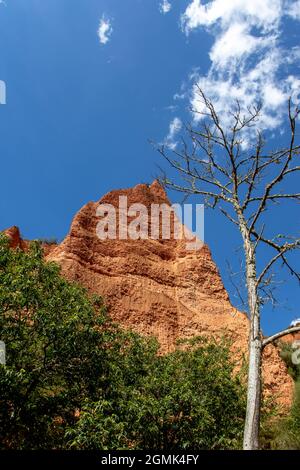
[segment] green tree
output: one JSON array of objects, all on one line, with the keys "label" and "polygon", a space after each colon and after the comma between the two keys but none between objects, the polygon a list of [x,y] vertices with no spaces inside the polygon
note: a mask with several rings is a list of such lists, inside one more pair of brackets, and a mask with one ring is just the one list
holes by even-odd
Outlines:
[{"label": "green tree", "polygon": [[[81,449],[118,449],[122,448],[171,450],[178,449],[213,449],[236,448],[241,446],[245,411],[245,394],[238,376],[233,374],[233,366],[229,358],[229,348],[227,344],[210,343],[202,338],[197,338],[188,344],[188,349],[179,348],[174,352],[164,356],[153,356],[148,373],[141,378],[139,382],[119,389],[120,395],[113,401],[109,402],[102,400],[96,403],[87,403],[85,409],[75,427],[68,432],[69,437],[73,439],[72,446]],[[114,429],[113,436],[106,429]]]},{"label": "green tree", "polygon": [[61,448],[64,444],[64,429],[73,423],[85,399],[98,400],[103,394],[112,395],[117,387],[121,368],[125,369],[130,356],[134,363],[130,373],[134,374],[140,365],[142,355],[134,361],[135,354],[139,354],[136,345],[137,340],[133,335],[124,333],[110,321],[100,298],[90,299],[84,289],[68,282],[59,275],[59,268],[53,263],[44,263],[42,250],[39,243],[33,243],[28,252],[9,249],[7,239],[0,237],[0,339],[6,343],[6,366],[0,366],[0,448]]}]

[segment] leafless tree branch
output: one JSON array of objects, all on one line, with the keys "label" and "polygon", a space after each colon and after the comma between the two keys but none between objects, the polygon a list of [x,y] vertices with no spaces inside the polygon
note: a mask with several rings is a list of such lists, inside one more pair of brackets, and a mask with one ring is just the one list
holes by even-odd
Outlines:
[{"label": "leafless tree branch", "polygon": [[300,332],[300,326],[295,326],[297,327],[291,327],[281,331],[263,340],[262,345],[262,346],[264,349],[267,345],[272,343],[278,339],[289,334]]}]

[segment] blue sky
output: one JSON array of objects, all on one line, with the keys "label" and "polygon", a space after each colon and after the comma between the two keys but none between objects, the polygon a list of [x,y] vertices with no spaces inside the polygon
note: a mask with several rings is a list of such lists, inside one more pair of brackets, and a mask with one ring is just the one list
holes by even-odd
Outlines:
[{"label": "blue sky", "polygon": [[[196,80],[210,95],[222,113],[233,99],[238,96],[244,106],[259,99],[264,106],[262,126],[271,130],[268,134],[275,148],[285,137],[286,96],[292,94],[295,102],[300,96],[300,60],[299,37],[300,1],[282,0],[236,0],[203,2],[192,0],[8,0],[0,3],[0,80],[5,81],[7,89],[6,104],[0,106],[1,137],[0,142],[1,168],[0,205],[1,229],[18,224],[25,238],[54,237],[61,239],[67,234],[72,217],[88,200],[97,200],[109,190],[131,186],[141,182],[152,182],[162,161],[149,143],[149,139],[175,146],[182,122],[193,119],[187,108],[194,98],[192,84]],[[240,247],[240,239],[231,226],[217,214],[206,211],[205,236],[234,303],[239,304],[234,298],[225,260],[232,261],[234,271],[238,270],[236,247]],[[294,317],[299,317],[299,287],[293,279],[279,287],[280,306],[275,310],[265,307],[263,322],[265,332],[269,333],[287,325]],[[299,214],[288,207],[272,216],[271,223],[280,230],[285,228],[294,233],[299,230]],[[172,202],[181,201],[181,196],[171,193]],[[288,184],[299,188],[299,181],[295,180]]]}]

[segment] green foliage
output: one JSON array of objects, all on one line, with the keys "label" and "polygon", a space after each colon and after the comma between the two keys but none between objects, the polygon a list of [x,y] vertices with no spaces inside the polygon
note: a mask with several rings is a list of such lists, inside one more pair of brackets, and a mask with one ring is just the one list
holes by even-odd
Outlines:
[{"label": "green foliage", "polygon": [[[243,390],[238,378],[233,378],[232,367],[228,356],[229,352],[227,344],[212,344],[199,337],[198,344],[190,345],[188,350],[178,350],[165,356],[152,356],[149,371],[134,384],[120,388],[115,400],[109,403],[104,400],[94,403],[87,403],[74,429],[68,431],[68,435],[73,438],[73,446],[77,448],[100,449],[116,449],[123,448],[172,450],[177,449],[207,449],[238,448],[241,442],[245,407]],[[114,430],[114,441],[107,431],[107,421]]]},{"label": "green foliage", "polygon": [[300,380],[300,365],[293,362],[292,357],[294,350],[291,344],[281,342],[280,344],[281,350],[280,355],[285,362],[287,366],[289,374],[290,374],[295,381],[296,381]]},{"label": "green foliage", "polygon": [[235,448],[239,446],[242,433],[245,406],[243,388],[237,377],[233,375],[227,344],[212,344],[202,339],[165,356],[158,355],[158,346],[156,340],[143,338],[133,333],[123,331],[110,320],[100,299],[89,297],[84,289],[61,278],[57,265],[44,262],[40,243],[33,243],[28,252],[9,249],[7,240],[0,236],[0,339],[6,343],[7,361],[0,369],[0,449],[130,449],[137,448],[170,449]]},{"label": "green foliage", "polygon": [[57,245],[59,243],[58,238],[57,240],[54,236],[53,238],[40,238],[37,240],[39,243],[43,243],[49,245]]},{"label": "green foliage", "polygon": [[6,343],[6,366],[0,366],[0,410],[1,448],[60,448],[63,444],[64,428],[74,422],[76,413],[86,398],[93,400],[99,399],[102,390],[109,390],[122,364],[121,358],[126,357],[127,351],[136,346],[130,335],[123,333],[109,321],[100,299],[89,299],[84,289],[68,282],[59,275],[59,268],[54,264],[44,262],[40,245],[34,242],[27,254],[19,250],[10,250],[3,236],[0,240],[0,339]]},{"label": "green foliage", "polygon": [[300,365],[293,362],[292,357],[294,350],[290,344],[281,342],[280,344],[281,348],[280,354],[286,363],[289,373],[293,378],[295,382],[295,387],[293,404],[288,416],[281,418],[274,419],[267,418],[263,435],[263,443],[264,447],[279,450],[300,450]]},{"label": "green foliage", "polygon": [[295,392],[293,405],[290,412],[288,416],[284,418],[278,419],[270,425],[269,429],[268,438],[268,448],[279,450],[300,450],[300,383],[299,381],[295,383]]}]

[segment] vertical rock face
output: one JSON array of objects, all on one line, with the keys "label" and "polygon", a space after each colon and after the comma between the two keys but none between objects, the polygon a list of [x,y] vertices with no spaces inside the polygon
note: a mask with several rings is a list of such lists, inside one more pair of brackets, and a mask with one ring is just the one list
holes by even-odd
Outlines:
[{"label": "vertical rock face", "polygon": [[26,244],[21,237],[20,231],[18,227],[14,226],[4,231],[5,235],[8,237],[9,241],[10,247],[15,249],[16,248],[24,249],[26,248]]},{"label": "vertical rock face", "polygon": [[[216,266],[212,260],[209,249],[204,245],[199,251],[186,251],[184,240],[152,240],[99,240],[96,234],[96,229],[99,218],[95,215],[99,204],[111,204],[118,209],[119,196],[127,196],[129,205],[142,202],[150,211],[151,204],[170,204],[162,188],[155,181],[151,186],[139,185],[132,189],[112,192],[106,195],[97,203],[89,203],[81,209],[74,219],[69,234],[61,245],[52,252],[48,259],[58,261],[61,265],[65,276],[86,286],[90,291],[99,293],[104,297],[113,318],[126,327],[130,327],[142,333],[156,335],[159,340],[163,351],[168,351],[173,348],[177,339],[181,337],[189,337],[209,331],[216,333],[224,328],[243,338],[247,333],[247,319],[243,314],[232,308]],[[151,223],[149,219],[149,232]]]},{"label": "vertical rock face", "polygon": [[[178,338],[190,338],[197,335],[220,336],[224,333],[230,334],[234,342],[233,351],[247,351],[248,321],[247,316],[232,307],[217,268],[206,245],[195,251],[188,251],[184,240],[147,239],[143,240],[100,240],[97,236],[96,231],[99,218],[96,214],[99,204],[110,204],[116,208],[117,222],[119,213],[119,196],[128,196],[128,206],[135,203],[143,204],[149,209],[152,204],[170,204],[162,187],[155,181],[150,185],[139,185],[131,189],[113,191],[107,194],[97,203],[91,202],[84,206],[74,218],[67,238],[47,256],[48,260],[56,261],[61,265],[64,276],[85,286],[89,291],[103,296],[113,318],[125,327],[147,335],[154,335],[159,339],[163,353],[172,350]],[[265,391],[273,396],[278,396],[277,401],[288,406],[292,398],[293,384],[275,347],[271,346],[265,349],[264,372]],[[151,231],[151,219],[147,225]]]},{"label": "vertical rock face", "polygon": [[[162,187],[155,181],[150,185],[138,185],[130,189],[114,191],[107,194],[97,203],[91,202],[85,205],[74,218],[69,234],[60,245],[44,245],[44,252],[47,260],[55,261],[61,265],[63,275],[70,280],[82,284],[91,292],[103,296],[113,319],[125,327],[143,334],[157,336],[163,353],[173,349],[178,339],[204,335],[218,338],[225,333],[231,336],[234,343],[232,353],[240,363],[242,354],[247,354],[248,328],[248,320],[245,314],[240,312],[232,306],[208,247],[204,245],[192,252],[187,249],[186,240],[151,238],[139,240],[126,239],[102,240],[98,238],[96,231],[100,219],[96,214],[99,204],[109,204],[116,208],[117,234],[119,227],[119,196],[127,196],[128,207],[134,204],[143,204],[150,213],[151,204],[170,204]],[[271,345],[265,349],[263,366],[265,391],[280,403],[287,406],[291,403],[293,391],[293,383],[275,347]],[[9,237],[13,248],[26,249],[28,242],[23,241],[17,228],[13,227],[5,232]],[[145,225],[150,234],[153,222],[150,217]]]}]

